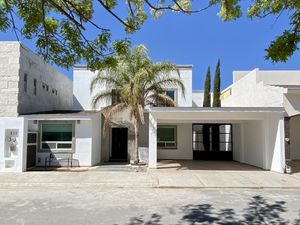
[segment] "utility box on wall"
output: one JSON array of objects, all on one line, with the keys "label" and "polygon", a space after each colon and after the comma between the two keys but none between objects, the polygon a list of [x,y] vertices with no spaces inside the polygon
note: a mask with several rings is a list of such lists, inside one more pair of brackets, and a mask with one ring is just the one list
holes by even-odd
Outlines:
[{"label": "utility box on wall", "polygon": [[18,156],[19,140],[19,130],[17,129],[5,129],[5,137],[4,156],[4,168],[7,169],[11,168],[15,168],[17,163],[16,160]]}]

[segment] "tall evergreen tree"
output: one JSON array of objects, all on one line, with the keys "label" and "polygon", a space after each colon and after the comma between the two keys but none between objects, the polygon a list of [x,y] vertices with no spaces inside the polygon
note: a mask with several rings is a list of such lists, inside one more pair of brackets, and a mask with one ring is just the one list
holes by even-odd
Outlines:
[{"label": "tall evergreen tree", "polygon": [[220,75],[220,59],[218,59],[218,60],[215,73],[214,82],[213,100],[213,107],[221,107],[220,92],[220,82],[221,84]]},{"label": "tall evergreen tree", "polygon": [[204,95],[203,103],[203,107],[211,107],[211,98],[210,94],[211,86],[211,79],[210,70],[210,66],[208,66],[208,67],[205,80]]}]

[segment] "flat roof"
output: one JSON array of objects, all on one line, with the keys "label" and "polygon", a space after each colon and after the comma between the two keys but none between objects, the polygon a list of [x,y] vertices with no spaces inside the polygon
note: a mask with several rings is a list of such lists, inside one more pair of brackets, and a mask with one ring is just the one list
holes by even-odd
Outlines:
[{"label": "flat roof", "polygon": [[99,111],[94,110],[87,111],[83,111],[61,110],[57,110],[55,111],[48,111],[32,113],[25,114],[21,114],[18,116],[23,117],[24,117],[31,120],[72,120],[78,120],[86,118],[88,118],[93,115],[101,112]]},{"label": "flat roof", "polygon": [[284,107],[210,107],[161,107],[150,107],[148,112],[169,112],[167,113],[176,112],[224,112],[285,112]]},{"label": "flat roof", "polygon": [[[85,64],[76,64],[72,67],[75,69],[87,69],[87,65]],[[176,65],[177,67],[178,68],[184,68],[182,69],[187,68],[193,68],[193,65],[191,64],[180,64]]]}]

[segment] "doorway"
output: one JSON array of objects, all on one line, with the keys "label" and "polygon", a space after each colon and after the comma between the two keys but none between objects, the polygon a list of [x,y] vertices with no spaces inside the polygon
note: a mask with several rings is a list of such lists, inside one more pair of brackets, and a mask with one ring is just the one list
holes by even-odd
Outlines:
[{"label": "doorway", "polygon": [[110,161],[113,162],[127,162],[128,160],[128,128],[112,128],[111,131],[112,136],[111,141],[111,154]]}]

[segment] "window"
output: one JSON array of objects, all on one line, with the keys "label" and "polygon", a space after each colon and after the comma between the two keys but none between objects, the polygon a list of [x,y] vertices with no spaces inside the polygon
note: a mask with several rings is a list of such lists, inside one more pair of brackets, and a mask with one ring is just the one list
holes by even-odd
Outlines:
[{"label": "window", "polygon": [[[176,102],[176,90],[172,89],[168,89],[166,90],[165,90],[163,94],[167,95],[168,96],[175,102]],[[160,101],[158,101],[157,106],[162,107],[167,107],[167,106],[166,102]]]},{"label": "window", "polygon": [[43,90],[44,90],[48,92],[49,88],[49,86],[45,83],[44,82],[42,86]]},{"label": "window", "polygon": [[166,89],[165,94],[175,101],[175,90],[167,90]]},{"label": "window", "polygon": [[169,149],[176,149],[177,145],[177,127],[175,126],[158,126],[157,131],[157,144],[158,148]]},{"label": "window", "polygon": [[112,104],[122,103],[123,102],[120,94],[117,90],[113,89],[112,90]]},{"label": "window", "polygon": [[34,79],[34,84],[33,82],[34,90],[34,95],[37,95],[37,81],[38,80]]},{"label": "window", "polygon": [[72,128],[72,124],[50,124],[46,123],[48,124],[42,124],[41,127],[41,149],[44,150],[55,150],[59,151],[62,150],[66,150],[71,151],[72,149],[72,135],[73,137]]},{"label": "window", "polygon": [[58,91],[57,90],[53,88],[52,90],[52,94],[53,94],[57,95],[58,93]]},{"label": "window", "polygon": [[24,92],[27,92],[27,82],[28,76],[26,73],[24,76]]}]

